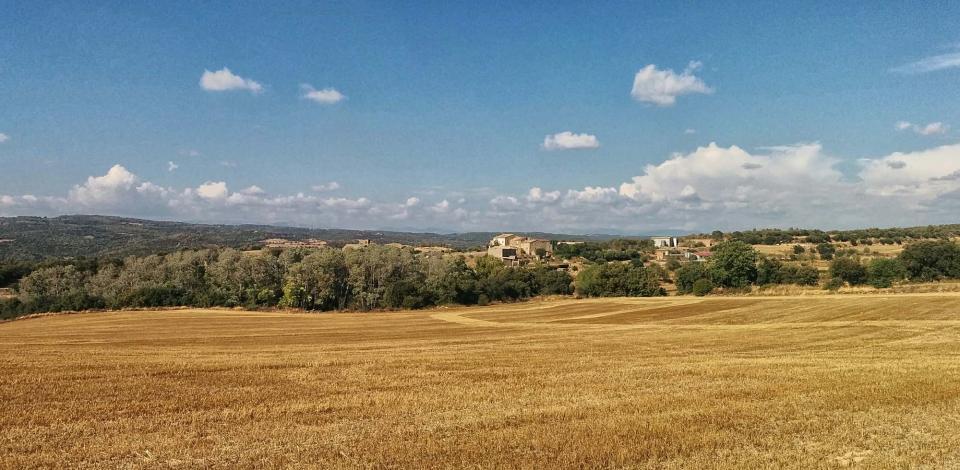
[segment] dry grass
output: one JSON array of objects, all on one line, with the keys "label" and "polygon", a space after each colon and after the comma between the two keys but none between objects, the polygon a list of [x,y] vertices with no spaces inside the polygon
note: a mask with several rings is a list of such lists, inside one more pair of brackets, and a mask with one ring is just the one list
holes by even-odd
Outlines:
[{"label": "dry grass", "polygon": [[0,324],[0,468],[54,467],[149,468],[240,467],[619,467],[695,468],[744,467],[959,467],[960,455],[960,295],[935,295],[624,299],[534,302],[496,307],[379,314],[300,314],[186,310],[163,312],[98,313],[44,317]]},{"label": "dry grass", "polygon": [[869,285],[849,286],[844,286],[835,291],[827,290],[820,286],[778,285],[759,286],[743,293],[728,293],[724,296],[759,296],[763,297],[780,296],[820,296],[847,295],[874,295],[960,293],[960,282],[949,280],[948,281],[905,283],[895,285],[889,288],[875,288]]}]

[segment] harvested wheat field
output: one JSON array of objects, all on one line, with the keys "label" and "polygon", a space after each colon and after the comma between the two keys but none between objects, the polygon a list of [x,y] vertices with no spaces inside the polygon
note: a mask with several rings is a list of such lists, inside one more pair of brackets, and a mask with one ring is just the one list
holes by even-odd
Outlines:
[{"label": "harvested wheat field", "polygon": [[558,300],[490,307],[375,314],[305,314],[191,310],[63,315],[0,323],[0,467],[180,467],[443,467],[612,467],[703,468],[726,467],[960,467],[960,294],[929,295]]}]

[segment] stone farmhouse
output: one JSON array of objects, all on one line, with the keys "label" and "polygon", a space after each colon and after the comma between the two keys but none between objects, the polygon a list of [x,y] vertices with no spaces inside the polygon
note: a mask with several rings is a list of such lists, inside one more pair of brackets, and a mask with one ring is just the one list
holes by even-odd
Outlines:
[{"label": "stone farmhouse", "polygon": [[502,260],[506,263],[513,264],[521,264],[526,261],[533,259],[544,259],[552,256],[553,250],[552,243],[548,240],[518,236],[513,234],[505,233],[496,236],[490,241],[487,251],[488,255]]}]

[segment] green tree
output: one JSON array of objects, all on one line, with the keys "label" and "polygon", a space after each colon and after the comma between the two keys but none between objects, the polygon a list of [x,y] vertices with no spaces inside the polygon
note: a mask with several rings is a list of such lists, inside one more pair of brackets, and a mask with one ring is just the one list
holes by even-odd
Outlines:
[{"label": "green tree", "polygon": [[784,281],[782,277],[783,265],[779,260],[763,256],[757,264],[757,275],[756,282],[758,285],[779,284],[783,283]]},{"label": "green tree", "polygon": [[698,262],[693,262],[682,265],[676,272],[676,286],[679,294],[688,294],[692,292],[694,285],[699,279],[709,279],[709,272],[706,263]]},{"label": "green tree", "polygon": [[721,243],[714,247],[710,261],[710,278],[717,285],[724,287],[745,287],[756,281],[757,275],[757,252],[752,246],[741,241],[730,241]]},{"label": "green tree", "polygon": [[922,241],[911,244],[905,247],[898,257],[911,280],[929,281],[947,278],[960,278],[960,245],[947,240],[937,240],[935,241]]},{"label": "green tree", "polygon": [[[425,283],[434,303],[441,305],[451,304],[455,303],[469,305],[477,303],[479,299],[476,273],[467,266],[463,255],[450,259],[431,259],[427,264],[427,270]],[[489,303],[489,297],[486,297],[487,303]]]},{"label": "green tree", "polygon": [[568,295],[573,293],[573,279],[568,273],[544,266],[539,266],[533,270],[533,277],[535,285],[533,290],[540,295]]},{"label": "green tree", "polygon": [[868,280],[869,284],[877,288],[887,288],[892,286],[896,282],[903,280],[906,276],[906,270],[901,262],[896,259],[876,258],[871,260],[868,266],[867,271]]},{"label": "green tree", "polygon": [[844,256],[835,258],[831,263],[829,270],[831,278],[854,285],[859,285],[866,284],[867,280],[867,271],[865,266],[858,259],[851,257]]},{"label": "green tree", "polygon": [[660,287],[658,274],[652,270],[626,263],[608,263],[590,265],[584,268],[577,277],[576,284],[576,291],[579,295],[591,297],[632,296],[639,296],[644,297],[665,295],[665,291]]},{"label": "green tree", "polygon": [[318,309],[322,310],[343,309],[348,301],[350,292],[349,275],[344,255],[340,250],[330,249],[322,249],[308,255],[299,262],[293,264],[288,268],[284,283],[281,305],[287,307],[301,308],[309,310]]}]

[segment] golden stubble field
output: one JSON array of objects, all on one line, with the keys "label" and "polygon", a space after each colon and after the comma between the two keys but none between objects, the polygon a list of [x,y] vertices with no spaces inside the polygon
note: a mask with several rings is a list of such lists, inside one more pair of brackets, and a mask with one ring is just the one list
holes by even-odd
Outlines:
[{"label": "golden stubble field", "polygon": [[478,308],[371,314],[301,314],[195,310],[77,314],[20,320],[0,325],[0,467],[175,468],[301,467],[526,468],[700,468],[767,467],[960,468],[960,294],[931,295],[560,300]]}]

